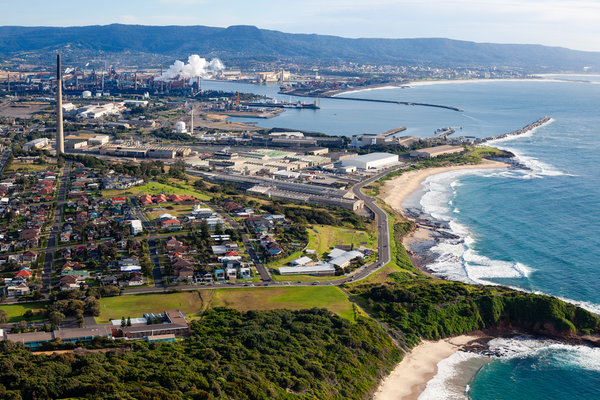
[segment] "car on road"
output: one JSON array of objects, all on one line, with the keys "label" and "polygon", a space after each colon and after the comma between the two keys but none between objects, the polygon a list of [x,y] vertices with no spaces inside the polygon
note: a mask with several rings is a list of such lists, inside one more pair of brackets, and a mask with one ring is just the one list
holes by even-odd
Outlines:
[{"label": "car on road", "polygon": [[299,284],[303,282],[299,281],[296,283],[300,283]]}]

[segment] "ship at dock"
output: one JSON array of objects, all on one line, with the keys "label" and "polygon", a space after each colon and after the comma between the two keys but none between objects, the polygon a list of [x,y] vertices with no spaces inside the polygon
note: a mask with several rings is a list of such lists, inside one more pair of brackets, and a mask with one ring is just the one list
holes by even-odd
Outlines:
[{"label": "ship at dock", "polygon": [[270,99],[263,102],[255,102],[245,104],[251,107],[269,107],[280,108],[303,109],[320,109],[317,103],[317,100],[311,103],[301,102],[300,101],[294,102],[289,102],[279,101],[275,99]]}]

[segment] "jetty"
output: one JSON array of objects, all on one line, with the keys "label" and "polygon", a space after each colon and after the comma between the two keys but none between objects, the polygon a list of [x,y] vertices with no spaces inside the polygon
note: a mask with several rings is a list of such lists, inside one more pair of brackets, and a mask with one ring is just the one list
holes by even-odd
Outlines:
[{"label": "jetty", "polygon": [[336,97],[329,97],[333,99],[338,99],[356,101],[364,101],[395,104],[403,105],[418,106],[433,107],[447,109],[459,112],[464,112],[464,110],[460,108],[449,106],[424,103],[406,102],[390,100],[371,99],[359,98],[353,98],[349,97],[335,96]]},{"label": "jetty", "polygon": [[486,142],[500,139],[504,139],[509,137],[522,135],[549,122],[552,119],[548,116],[545,116],[537,121],[522,128],[518,130],[508,133],[489,137],[475,140],[474,143],[475,145],[480,144],[486,143]]}]

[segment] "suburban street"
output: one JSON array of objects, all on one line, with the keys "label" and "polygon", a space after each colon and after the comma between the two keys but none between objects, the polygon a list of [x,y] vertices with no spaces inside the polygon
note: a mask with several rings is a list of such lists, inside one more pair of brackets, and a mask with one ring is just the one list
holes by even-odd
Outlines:
[{"label": "suburban street", "polygon": [[60,232],[60,225],[62,217],[63,207],[66,197],[66,190],[70,172],[71,161],[66,160],[62,173],[62,176],[59,184],[58,193],[57,205],[54,216],[54,222],[50,231],[47,246],[45,250],[46,254],[45,260],[42,271],[42,283],[43,287],[41,292],[47,294],[50,288],[51,280],[52,265],[54,258],[54,253],[58,248],[57,238]]},{"label": "suburban street", "polygon": [[[389,221],[387,213],[377,206],[376,200],[362,193],[362,189],[399,167],[380,173],[354,186],[351,191],[360,199],[364,201],[366,207],[374,213],[377,223],[377,240],[378,260],[362,268],[347,276],[342,276],[338,279],[319,283],[311,281],[281,282],[274,281],[266,266],[262,264],[248,236],[239,224],[219,207],[211,203],[207,203],[218,215],[229,223],[233,229],[239,230],[245,247],[260,276],[261,280],[269,285],[302,286],[327,285],[341,285],[351,280],[355,282],[366,278],[373,274],[381,267],[386,265],[391,261]],[[162,280],[162,274],[156,245],[156,241],[166,236],[156,234],[151,224],[138,206],[136,198],[130,197],[137,217],[141,220],[143,225],[151,234],[147,237],[150,257],[155,266],[153,270],[153,277],[155,285],[151,287],[135,288],[124,291],[123,295],[132,294],[164,292],[171,290],[180,290],[184,291],[197,290],[212,290],[217,287],[224,288],[254,288],[258,286],[245,286],[241,284],[224,284],[220,286],[199,285],[165,286]],[[58,195],[58,204],[46,251],[46,257],[43,269],[43,293],[48,293],[54,253],[58,248],[56,240],[59,231],[62,214],[62,206],[65,201],[70,164],[68,160],[63,169]],[[183,235],[173,231],[172,236]],[[400,166],[407,169],[412,164]],[[7,304],[14,303],[9,300]],[[79,245],[73,243],[73,247]],[[65,248],[70,246],[60,246]]]}]

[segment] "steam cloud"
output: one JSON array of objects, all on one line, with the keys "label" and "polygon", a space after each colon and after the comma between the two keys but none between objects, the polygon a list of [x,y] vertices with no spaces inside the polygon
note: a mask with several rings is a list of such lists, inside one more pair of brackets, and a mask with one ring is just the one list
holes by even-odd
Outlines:
[{"label": "steam cloud", "polygon": [[197,77],[210,78],[218,71],[222,71],[225,67],[221,61],[215,58],[209,62],[205,59],[197,55],[192,55],[188,58],[188,62],[186,65],[184,62],[177,60],[171,65],[167,71],[163,73],[160,77],[156,78],[157,81],[166,81],[176,79],[177,77],[182,78],[193,78]]},{"label": "steam cloud", "polygon": [[69,74],[75,70],[75,68],[67,68],[64,73],[67,74]]}]

